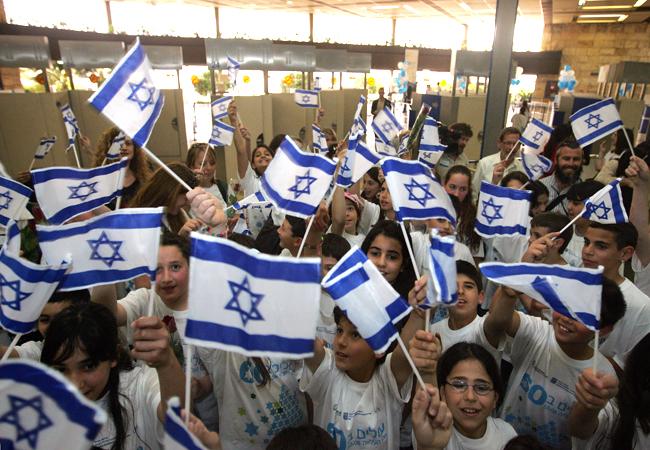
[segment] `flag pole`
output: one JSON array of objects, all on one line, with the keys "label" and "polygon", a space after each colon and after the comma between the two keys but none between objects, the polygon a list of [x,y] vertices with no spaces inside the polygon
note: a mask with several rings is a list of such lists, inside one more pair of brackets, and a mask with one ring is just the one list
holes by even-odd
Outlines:
[{"label": "flag pole", "polygon": [[20,334],[16,334],[14,338],[11,342],[9,346],[6,350],[1,360],[3,362],[7,360],[12,352],[13,352],[19,340],[22,336],[22,334],[18,333]]},{"label": "flag pole", "polygon": [[30,165],[28,171],[31,171],[32,170],[35,163],[36,158],[34,157],[32,160]]},{"label": "flag pole", "polygon": [[180,184],[189,191],[193,189],[174,172],[165,164],[150,150],[147,147],[143,146],[141,147],[154,162],[164,170],[173,178]]},{"label": "flag pole", "polygon": [[124,176],[126,172],[127,168],[126,166],[120,170],[120,172],[118,180],[118,185],[120,189],[121,194],[117,197],[116,202],[115,210],[116,210],[120,209],[121,205],[122,196],[123,194],[122,192],[124,188]]},{"label": "flag pole", "polygon": [[72,148],[74,156],[75,156],[76,163],[78,168],[81,168],[81,166],[79,158],[76,147],[74,143],[73,143],[68,147],[68,151],[71,147]]},{"label": "flag pole", "polygon": [[299,247],[298,254],[297,252],[296,258],[299,258],[302,253],[305,244],[309,234],[311,228],[315,218],[315,214],[313,215],[312,215],[307,226],[304,237],[303,238]]},{"label": "flag pole", "polygon": [[425,384],[420,373],[416,366],[403,341],[399,333],[397,336],[397,340],[417,380],[422,389],[426,390]]},{"label": "flag pole", "polygon": [[[155,290],[156,278],[155,271],[152,278],[150,275],[151,283],[149,294],[149,300],[147,310],[147,316],[151,317],[154,313]],[[159,252],[160,244],[160,236],[157,247],[156,245],[155,254],[156,265]]]},{"label": "flag pole", "polygon": [[207,147],[204,153],[200,167],[200,169],[201,175],[203,170],[204,164],[208,153],[208,149]]},{"label": "flag pole", "polygon": [[633,146],[625,129],[623,127],[623,133],[625,137],[628,144],[630,150],[632,154],[632,156],[636,156],[634,151]]},{"label": "flag pole", "polygon": [[518,190],[523,190],[530,182],[530,180],[528,181],[521,186]]},{"label": "flag pole", "polygon": [[599,330],[598,328],[595,332],[594,345],[594,353],[592,371],[593,369],[594,376],[597,376],[597,366],[598,368],[597,359],[599,351]]},{"label": "flag pole", "polygon": [[[402,231],[407,248],[411,261],[414,271],[416,278],[416,280],[420,279],[420,275],[419,270],[417,266],[413,250],[403,221],[399,222]],[[430,309],[425,310],[425,331],[429,332],[430,324]]]},{"label": "flag pole", "polygon": [[504,161],[505,161],[509,160],[512,153],[517,151],[521,146],[521,141],[518,141],[508,154]]},{"label": "flag pole", "polygon": [[191,391],[192,369],[192,360],[193,346],[189,343],[186,347],[184,354],[185,354],[185,391],[184,408],[186,413],[185,422],[186,427],[189,425],[191,402]]}]

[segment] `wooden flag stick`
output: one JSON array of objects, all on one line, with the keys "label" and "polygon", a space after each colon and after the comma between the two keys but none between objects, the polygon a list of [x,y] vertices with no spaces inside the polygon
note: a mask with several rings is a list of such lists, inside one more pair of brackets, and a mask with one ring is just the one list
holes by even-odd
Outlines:
[{"label": "wooden flag stick", "polygon": [[6,350],[1,360],[2,361],[6,361],[14,350],[18,342],[22,335],[23,334],[17,334],[11,342],[9,346]]}]

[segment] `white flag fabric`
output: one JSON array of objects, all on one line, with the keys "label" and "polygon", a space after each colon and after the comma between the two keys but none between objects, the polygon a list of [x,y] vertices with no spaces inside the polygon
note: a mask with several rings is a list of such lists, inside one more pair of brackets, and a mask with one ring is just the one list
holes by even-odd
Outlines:
[{"label": "white flag fabric", "polygon": [[326,138],[320,127],[315,124],[312,124],[312,138],[313,146],[314,150],[321,154],[328,153],[328,147],[327,143]]},{"label": "white flag fabric", "polygon": [[35,159],[42,159],[46,156],[56,143],[56,136],[48,137],[50,138],[45,137],[40,140],[34,156]]},{"label": "white flag fabric", "polygon": [[350,135],[348,139],[348,149],[354,150],[357,144],[366,133],[366,125],[362,118],[358,117],[359,118],[354,119],[353,124],[350,131]]},{"label": "white flag fabric", "polygon": [[68,147],[71,146],[75,143],[75,139],[80,132],[78,122],[69,104],[62,105],[60,108],[62,115],[68,138]]},{"label": "white flag fabric", "polygon": [[107,419],[107,415],[100,405],[85,398],[61,373],[38,362],[21,359],[0,363],[0,448],[10,450],[49,450],[54,449],[77,450],[88,450]]},{"label": "white flag fabric", "polygon": [[37,225],[38,240],[43,254],[43,259],[50,264],[58,264],[65,255],[70,255],[73,267],[66,275],[58,290],[67,291],[88,288],[94,286],[130,280],[143,274],[155,279],[163,209],[159,208],[130,208],[117,210],[82,222],[68,224],[61,226]]},{"label": "white flag fabric", "polygon": [[584,147],[610,134],[624,126],[621,120],[615,103],[613,99],[607,98],[583,108],[571,115],[570,119],[573,132],[580,146]]},{"label": "white flag fabric", "polygon": [[112,141],[111,145],[107,151],[106,156],[107,159],[116,159],[120,157],[122,146],[124,145],[126,138],[125,134],[121,130]]},{"label": "white flag fabric", "polygon": [[0,225],[6,226],[11,219],[18,219],[22,213],[33,192],[30,188],[9,178],[0,177]]},{"label": "white flag fabric", "polygon": [[122,194],[124,177],[128,163],[127,158],[123,158],[118,162],[91,169],[80,169],[65,167],[54,167],[32,170],[32,179],[38,202],[44,214],[50,223],[60,224],[87,211],[91,211],[110,202]]},{"label": "white flag fabric", "polygon": [[372,128],[383,144],[392,144],[397,138],[399,134],[403,129],[402,125],[398,121],[388,109],[384,108],[375,116],[372,122]]},{"label": "white flag fabric", "polygon": [[343,187],[350,187],[360,179],[370,168],[379,163],[381,157],[370,150],[363,141],[359,141],[353,150],[348,149],[347,153],[338,175],[336,184]]},{"label": "white flag fabric", "polygon": [[552,161],[541,154],[537,153],[534,149],[525,146],[522,152],[521,150],[522,165],[526,174],[531,181],[537,180],[552,169]]},{"label": "white flag fabric", "polygon": [[523,133],[518,140],[524,144],[524,145],[536,151],[536,153],[540,153],[550,138],[553,129],[540,120],[533,118],[527,125]]},{"label": "white flag fabric", "polygon": [[399,333],[394,325],[411,312],[411,308],[406,302],[393,288],[374,265],[358,247],[353,246],[328,273],[323,279],[321,284],[334,301],[343,311],[375,353],[383,353],[397,337]]},{"label": "white flag fabric", "polygon": [[320,293],[320,258],[297,258],[265,255],[227,240],[192,232],[191,237],[189,308],[185,336],[187,342],[196,345],[217,348],[250,356],[265,356],[297,359],[313,355],[313,348],[319,311]]},{"label": "white flag fabric", "polygon": [[650,131],[650,105],[645,105],[638,131],[636,141],[637,145],[648,140],[648,136]]},{"label": "white flag fabric", "polygon": [[132,47],[114,68],[110,76],[89,100],[92,105],[126,134],[140,147],[145,147],[163,107],[164,101],[164,94],[154,85],[151,65],[138,38],[137,38],[135,43]]},{"label": "white flag fabric", "polygon": [[391,197],[397,221],[412,220],[420,220],[432,218],[443,218],[456,225],[456,213],[450,198],[438,181],[432,176],[431,171],[427,166],[417,161],[408,161],[393,157],[386,157],[380,163]]},{"label": "white flag fabric", "polygon": [[376,153],[382,156],[383,157],[387,156],[390,157],[397,156],[397,150],[392,145],[388,144],[386,144],[378,140],[375,140],[375,147]]},{"label": "white flag fabric", "polygon": [[164,450],[207,450],[202,444],[187,428],[184,421],[181,416],[181,406],[178,397],[173,397],[167,400],[167,408],[164,425],[165,427],[165,435],[163,444]]},{"label": "white flag fabric", "polygon": [[602,287],[603,267],[597,269],[575,268],[568,266],[563,266],[542,264],[512,263],[480,263],[480,269],[483,275],[496,283],[501,284],[523,293],[546,305],[555,311],[569,318],[579,321],[592,330],[599,329]]},{"label": "white flag fabric", "polygon": [[246,221],[241,215],[235,224],[233,228],[232,233],[236,233],[245,235],[250,236],[252,236],[252,232],[249,230],[248,225]]},{"label": "white flag fabric", "polygon": [[480,190],[475,223],[475,230],[480,236],[488,238],[496,236],[520,235],[527,236],[530,204],[532,191],[520,190],[498,186],[482,181]]},{"label": "white flag fabric", "polygon": [[231,144],[233,140],[235,129],[236,128],[218,120],[216,120],[213,125],[212,133],[209,140],[209,144],[215,146],[227,146]]},{"label": "white flag fabric", "polygon": [[448,146],[440,144],[438,129],[438,123],[431,117],[427,116],[424,121],[420,143],[418,160],[432,169],[433,169],[447,147]]},{"label": "white flag fabric", "polygon": [[227,66],[229,79],[234,89],[236,86],[237,81],[237,77],[240,67],[240,63],[235,59],[227,55]]},{"label": "white flag fabric", "polygon": [[452,235],[444,237],[439,235],[437,229],[431,230],[429,253],[429,276],[427,286],[427,295],[426,302],[419,306],[423,309],[442,304],[442,305],[451,306],[457,302],[456,264],[454,251],[455,239]]},{"label": "white flag fabric", "polygon": [[598,191],[586,200],[584,209],[581,215],[588,220],[606,224],[625,223],[629,221],[626,211],[624,207],[620,184],[621,178],[617,178]]},{"label": "white flag fabric", "polygon": [[302,107],[311,108],[318,108],[319,104],[318,98],[319,92],[318,90],[310,90],[296,89],[294,95],[294,100],[296,104]]},{"label": "white flag fabric", "polygon": [[[366,103],[366,97],[362,95],[361,95],[356,108],[355,110],[354,119],[361,118],[362,109],[363,107]],[[365,126],[364,129],[365,131]]]},{"label": "white flag fabric", "polygon": [[232,96],[224,96],[220,98],[215,100],[211,104],[211,108],[213,119],[214,120],[220,119],[227,116],[228,114],[227,110],[230,103],[233,99]]},{"label": "white flag fabric", "polygon": [[261,178],[261,192],[264,198],[268,199],[281,212],[299,217],[307,217],[313,215],[329,188],[336,168],[336,163],[321,155],[315,154],[308,154],[301,151],[291,138],[287,136],[278,149],[274,157]]},{"label": "white flag fabric", "polygon": [[53,266],[35,264],[20,257],[18,253],[14,253],[6,248],[2,248],[0,252],[0,325],[8,331],[18,334],[24,334],[34,330],[42,310],[52,294],[58,287],[65,275],[69,263],[59,261]]},{"label": "white flag fabric", "polygon": [[232,208],[236,210],[240,210],[252,206],[261,206],[259,205],[265,206],[270,204],[259,191],[253,194],[252,194],[233,204]]}]

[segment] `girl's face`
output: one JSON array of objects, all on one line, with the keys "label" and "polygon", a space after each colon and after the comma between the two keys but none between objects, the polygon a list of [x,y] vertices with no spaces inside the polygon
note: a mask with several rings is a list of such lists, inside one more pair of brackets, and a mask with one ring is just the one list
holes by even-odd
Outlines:
[{"label": "girl's face", "polygon": [[456,196],[462,203],[466,197],[468,193],[470,180],[467,176],[461,173],[456,173],[451,175],[444,187],[448,194]]},{"label": "girl's face", "polygon": [[173,245],[159,247],[158,262],[156,273],[156,283],[155,288],[162,301],[169,307],[182,307],[183,303],[187,301],[189,282],[189,265],[179,248]]},{"label": "girl's face", "polygon": [[387,187],[387,184],[384,182],[381,186],[379,197],[379,201],[380,207],[382,211],[392,211],[393,209],[392,200],[391,195]]},{"label": "girl's face", "polygon": [[368,250],[367,254],[368,258],[372,261],[382,274],[386,280],[390,283],[394,282],[401,272],[404,259],[401,243],[396,239],[380,234],[375,237]]},{"label": "girl's face", "polygon": [[189,203],[187,199],[186,194],[178,194],[172,206],[168,208],[168,214],[175,216],[179,214],[181,209],[188,205]]},{"label": "girl's face", "polygon": [[353,204],[351,200],[346,200],[345,223],[345,232],[351,234],[355,235],[358,221],[358,214],[356,209]]},{"label": "girl's face", "polygon": [[452,224],[447,220],[443,218],[432,218],[427,221],[427,226],[428,224],[429,229],[434,229],[434,228],[438,230],[440,236],[444,237],[446,236],[450,236],[454,234],[454,228]]},{"label": "girl's face", "polygon": [[69,381],[73,383],[86,398],[93,401],[100,399],[105,393],[111,369],[116,366],[116,361],[104,361],[97,363],[89,357],[87,353],[81,348],[77,347],[72,355],[60,364],[53,367],[64,375]]},{"label": "girl's face", "polygon": [[487,425],[487,418],[496,407],[498,397],[494,389],[492,380],[481,363],[475,359],[467,359],[457,363],[449,374],[441,391],[443,399],[449,408],[452,414],[455,428],[463,435],[472,439],[477,439],[484,436]]},{"label": "girl's face", "polygon": [[273,158],[273,156],[270,151],[263,147],[259,147],[253,152],[252,164],[252,168],[260,173],[260,174],[264,172]]},{"label": "girl's face", "polygon": [[516,189],[520,189],[523,185],[524,184],[520,181],[515,179],[511,179],[507,184],[506,187],[509,188]]},{"label": "girl's face", "polygon": [[213,157],[209,154],[205,157],[205,161],[203,165],[203,169],[201,170],[201,165],[206,151],[202,151],[197,153],[196,157],[193,163],[193,171],[199,175],[200,182],[202,187],[208,187],[212,185],[212,181],[214,177],[216,166],[216,162]]},{"label": "girl's face", "polygon": [[549,199],[547,194],[543,193],[537,197],[537,206],[531,210],[532,215],[534,216],[541,213],[545,211],[548,204]]},{"label": "girl's face", "polygon": [[380,183],[376,181],[371,177],[367,174],[364,174],[363,179],[363,197],[368,200],[372,200],[376,199],[381,187]]},{"label": "girl's face", "polygon": [[126,157],[130,162],[133,157],[135,152],[135,148],[134,147],[133,142],[130,138],[126,137],[120,149],[120,157]]}]

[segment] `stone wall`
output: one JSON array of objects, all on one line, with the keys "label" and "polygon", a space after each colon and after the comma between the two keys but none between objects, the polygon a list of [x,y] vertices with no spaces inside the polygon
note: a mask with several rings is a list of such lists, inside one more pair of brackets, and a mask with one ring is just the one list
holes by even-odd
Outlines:
[{"label": "stone wall", "polygon": [[[599,66],[624,61],[631,61],[650,62],[650,24],[627,24],[623,23],[607,24],[571,24],[562,24],[546,25],[544,30],[543,45],[543,50],[562,50],[562,67],[567,64],[572,66],[578,83],[575,90],[576,93],[595,93],[597,89],[597,78]],[[538,76],[534,98],[538,99],[542,98],[547,80],[559,78],[559,74],[555,76]]]}]

